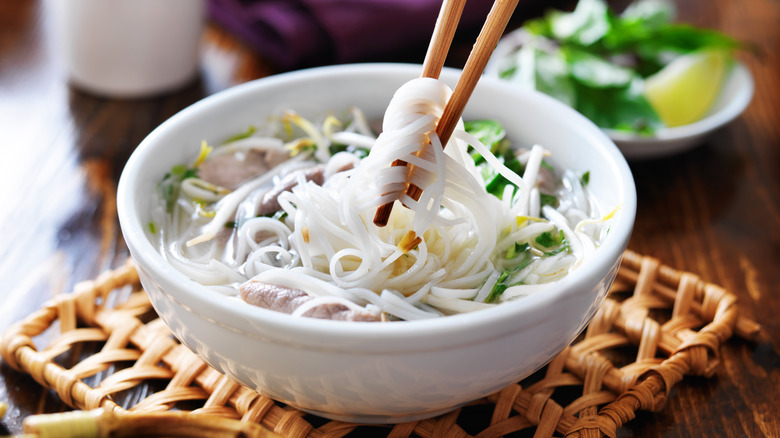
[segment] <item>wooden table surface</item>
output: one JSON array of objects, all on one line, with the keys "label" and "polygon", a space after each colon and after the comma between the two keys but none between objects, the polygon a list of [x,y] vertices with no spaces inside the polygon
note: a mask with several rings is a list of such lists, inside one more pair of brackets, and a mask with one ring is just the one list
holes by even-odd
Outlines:
[{"label": "wooden table surface", "polygon": [[[756,94],[746,113],[695,149],[672,157],[630,164],[638,186],[638,216],[629,249],[652,256],[678,269],[691,271],[737,295],[744,314],[763,325],[763,337],[758,343],[732,339],[721,348],[722,363],[713,379],[687,377],[673,390],[666,408],[660,413],[642,413],[621,430],[622,436],[675,437],[704,436],[753,437],[780,436],[780,242],[780,2],[769,0],[677,0],[680,20],[718,29],[758,46],[757,53],[739,55],[755,76]],[[0,331],[26,316],[55,294],[71,291],[73,285],[119,264],[129,256],[116,217],[115,188],[124,164],[136,145],[158,124],[196,100],[240,82],[278,73],[258,55],[215,26],[208,27],[202,44],[200,80],[184,89],[162,97],[124,101],[95,97],[68,86],[52,41],[52,1],[12,0],[0,2],[0,294]],[[0,363],[0,399],[9,405],[0,427],[0,435],[20,433],[22,420],[31,414],[62,411],[68,408],[28,377]],[[461,67],[472,41],[457,41],[448,65]],[[423,44],[389,60],[422,62]],[[513,24],[543,9],[529,6],[515,17]]]}]

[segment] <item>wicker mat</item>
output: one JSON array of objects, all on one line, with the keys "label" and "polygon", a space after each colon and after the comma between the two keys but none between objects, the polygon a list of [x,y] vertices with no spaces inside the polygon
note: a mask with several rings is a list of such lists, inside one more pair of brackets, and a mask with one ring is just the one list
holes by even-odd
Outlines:
[{"label": "wicker mat", "polygon": [[[394,425],[367,426],[327,420],[298,411],[248,389],[217,373],[174,338],[157,317],[140,285],[132,262],[77,285],[73,293],[60,295],[4,333],[0,350],[4,361],[57,393],[64,403],[99,420],[100,427],[113,429],[114,435],[229,436],[340,437],[344,436],[431,437],[496,437],[520,431],[529,436],[614,437],[621,426],[634,418],[638,410],[660,411],[672,387],[687,375],[711,376],[718,365],[719,345],[734,335],[750,339],[758,335],[759,325],[738,315],[735,297],[720,287],[704,282],[694,274],[673,269],[652,258],[627,251],[610,294],[583,335],[540,371],[526,379],[484,399],[432,419]],[[26,431],[34,431],[37,426],[25,424]]]}]

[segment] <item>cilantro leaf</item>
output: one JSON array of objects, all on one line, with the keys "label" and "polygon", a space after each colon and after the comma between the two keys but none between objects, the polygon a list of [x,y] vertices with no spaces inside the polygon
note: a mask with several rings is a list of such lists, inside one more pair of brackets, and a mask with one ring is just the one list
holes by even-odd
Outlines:
[{"label": "cilantro leaf", "polygon": [[558,199],[556,196],[547,194],[540,193],[540,208],[545,206],[548,205],[552,207],[557,207],[558,203]]},{"label": "cilantro leaf", "polygon": [[585,171],[580,178],[580,182],[582,186],[586,186],[589,184],[590,176],[590,171]]},{"label": "cilantro leaf", "polygon": [[568,251],[570,248],[570,244],[565,238],[563,231],[560,229],[558,233],[546,232],[539,235],[534,240],[536,244],[546,249],[544,252],[545,255],[550,256],[555,255],[564,251]]},{"label": "cilantro leaf", "polygon": [[494,120],[481,119],[464,122],[464,126],[466,131],[478,139],[482,143],[491,150],[494,155],[500,155],[506,152],[508,148],[508,144],[506,140],[506,131],[502,124]]},{"label": "cilantro leaf", "polygon": [[[515,244],[512,258],[519,261],[512,267],[503,271],[492,288],[485,300],[486,303],[494,303],[498,301],[507,288],[521,283],[517,282],[509,283],[514,278],[515,274],[526,268],[535,259],[529,252],[530,246],[526,243],[523,244]],[[511,257],[507,256],[508,260]]]},{"label": "cilantro leaf", "polygon": [[559,245],[563,239],[563,233],[561,230],[559,234],[554,234],[551,232],[545,232],[539,235],[535,238],[535,242],[540,245],[544,247],[548,248]]}]

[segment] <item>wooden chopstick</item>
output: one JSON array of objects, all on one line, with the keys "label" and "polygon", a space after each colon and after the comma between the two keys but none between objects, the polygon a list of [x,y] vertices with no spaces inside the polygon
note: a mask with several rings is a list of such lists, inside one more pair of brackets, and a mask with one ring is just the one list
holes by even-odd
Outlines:
[{"label": "wooden chopstick", "polygon": [[[444,0],[441,7],[423,64],[421,77],[438,78],[443,67],[464,7],[466,0]],[[389,202],[379,207],[372,222],[378,226],[386,226],[393,207],[394,202]],[[419,199],[421,191],[417,186],[410,184],[407,191],[412,190],[418,194],[415,199]],[[407,166],[406,162],[402,160],[395,160],[391,166]]]},{"label": "wooden chopstick", "polygon": [[483,73],[485,68],[517,5],[519,0],[496,0],[491,9],[464,67],[461,75],[444,109],[436,129],[437,134],[443,147],[446,145],[456,125],[462,114],[468,100]]},{"label": "wooden chopstick", "polygon": [[448,52],[465,5],[466,0],[444,0],[437,19],[432,37],[428,47],[423,65],[423,69],[421,73],[421,77],[438,78],[444,65],[446,58]]},{"label": "wooden chopstick", "polygon": [[[520,0],[496,0],[490,11],[450,98],[435,129],[443,148],[447,144],[461,115],[485,68],[517,5]],[[461,2],[456,19],[444,18],[446,14],[452,14],[457,5],[452,5],[445,0],[430,44],[423,70],[423,77],[438,77],[443,65],[465,1]],[[373,221],[377,226],[386,226],[394,203],[387,203],[378,208]],[[405,193],[417,201],[423,191],[414,184],[409,184]],[[396,160],[392,166],[408,165],[401,160]],[[456,3],[460,0],[455,0],[451,3]],[[448,34],[450,39],[445,40]]]}]

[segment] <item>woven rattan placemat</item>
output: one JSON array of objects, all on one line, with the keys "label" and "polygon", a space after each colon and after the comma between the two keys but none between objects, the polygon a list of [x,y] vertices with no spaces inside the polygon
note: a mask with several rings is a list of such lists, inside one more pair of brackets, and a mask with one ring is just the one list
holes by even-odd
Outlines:
[{"label": "woven rattan placemat", "polygon": [[635,417],[637,410],[659,411],[663,406],[671,388],[686,375],[712,376],[717,366],[719,345],[734,334],[749,339],[756,337],[760,326],[738,315],[735,297],[720,287],[703,281],[697,275],[664,266],[656,259],[627,251],[610,294],[582,336],[539,372],[486,398],[433,419],[394,425],[365,426],[321,419],[286,406],[242,386],[216,372],[175,339],[164,324],[156,317],[130,260],[123,266],[78,285],[71,294],[61,294],[3,334],[0,351],[7,364],[29,375],[46,388],[52,388],[67,405],[101,419],[103,426],[130,434],[159,432],[171,436],[261,436],[270,430],[284,437],[336,437],[367,434],[392,437],[495,437],[526,429],[535,436],[614,437],[618,428]]}]

